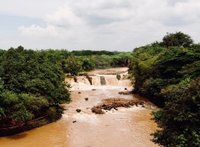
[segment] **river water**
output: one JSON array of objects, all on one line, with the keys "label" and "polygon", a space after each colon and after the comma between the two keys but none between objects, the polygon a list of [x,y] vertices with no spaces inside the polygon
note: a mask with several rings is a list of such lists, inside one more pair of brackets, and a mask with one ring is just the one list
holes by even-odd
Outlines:
[{"label": "river water", "polygon": [[[114,68],[116,69],[98,70],[89,73],[90,78],[91,76],[92,85],[85,76],[77,77],[77,83],[72,79],[66,79],[67,82],[71,83],[72,88],[70,89],[71,93],[72,101],[70,104],[64,104],[65,109],[66,109],[61,119],[56,122],[31,130],[20,134],[8,137],[0,137],[0,147],[147,147],[145,146],[152,147],[157,146],[151,141],[152,137],[149,135],[156,130],[156,124],[151,118],[151,112],[156,109],[150,102],[146,101],[149,105],[145,107],[139,106],[138,107],[134,106],[130,108],[120,108],[117,110],[112,110],[100,115],[92,113],[90,109],[100,103],[104,99],[113,98],[136,99],[140,100],[141,98],[134,95],[122,95],[118,93],[121,91],[130,91],[132,88],[130,80],[127,79],[127,68]],[[115,77],[117,72],[120,76],[120,81]],[[80,113],[76,113],[76,109],[81,109]],[[89,98],[86,102],[85,98]]]}]

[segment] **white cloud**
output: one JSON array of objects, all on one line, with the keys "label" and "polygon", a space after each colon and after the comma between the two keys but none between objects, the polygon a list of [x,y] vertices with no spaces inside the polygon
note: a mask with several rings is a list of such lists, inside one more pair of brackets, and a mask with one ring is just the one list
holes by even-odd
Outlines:
[{"label": "white cloud", "polygon": [[14,0],[16,1],[10,0],[0,0],[1,4],[0,5],[0,13],[3,14],[13,15],[17,16],[34,17],[39,18],[43,18],[43,16],[53,11],[54,11],[66,1],[64,0]]},{"label": "white cloud", "polygon": [[199,24],[200,22],[200,0],[121,0],[75,0],[45,0],[41,1],[37,0],[33,1],[29,0],[17,0],[18,2],[15,7],[6,8],[5,5],[11,3],[11,0],[7,0],[0,7],[0,13],[6,13],[14,15],[30,17],[36,17],[42,19],[46,24],[46,26],[40,26],[37,24],[29,26],[19,26],[19,29],[21,42],[24,41],[24,45],[30,48],[49,48],[53,47],[57,48],[78,49],[105,49],[114,50],[118,49],[123,50],[131,50],[135,47],[161,39],[166,32],[182,31],[191,35],[196,41],[200,41],[197,37],[200,32]]},{"label": "white cloud", "polygon": [[55,26],[49,25],[47,27],[43,27],[45,28],[35,25],[33,25],[27,28],[23,26],[19,27],[19,31],[24,35],[34,36],[39,37],[49,37],[49,36],[53,37],[57,37],[59,35],[57,30]]},{"label": "white cloud", "polygon": [[71,8],[65,7],[60,7],[55,13],[47,15],[45,19],[48,24],[51,24],[56,25],[62,27],[67,27],[81,25],[84,23],[81,17],[79,17],[75,14],[74,14],[73,10],[69,9]]}]

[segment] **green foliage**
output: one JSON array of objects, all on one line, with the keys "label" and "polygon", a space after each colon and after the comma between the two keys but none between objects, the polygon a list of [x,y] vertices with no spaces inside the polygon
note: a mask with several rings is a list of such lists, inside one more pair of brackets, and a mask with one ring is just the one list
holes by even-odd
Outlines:
[{"label": "green foliage", "polygon": [[111,64],[113,67],[120,67],[118,66],[122,67],[125,67],[129,65],[131,57],[131,54],[129,53],[120,53],[118,54],[113,56]]},{"label": "green foliage", "polygon": [[67,73],[71,73],[72,75],[76,75],[80,72],[82,71],[82,64],[81,60],[77,57],[73,56],[68,57],[65,61],[64,59],[64,62],[62,64],[64,72]]},{"label": "green foliage", "polygon": [[57,106],[53,106],[55,107],[50,107],[50,109],[48,109],[47,114],[49,116],[48,119],[52,121],[54,121],[61,117],[61,115],[63,111],[63,109]]},{"label": "green foliage", "polygon": [[92,59],[90,58],[91,59],[87,58],[83,58],[82,61],[82,69],[85,71],[89,71],[94,69],[95,67],[95,65]]},{"label": "green foliage", "polygon": [[[45,110],[48,108],[49,104],[48,100],[45,98],[40,96],[40,97],[35,96],[35,95],[23,93],[18,94],[11,91],[6,91],[2,93],[1,93],[0,97],[1,101],[0,108],[0,121],[1,119],[0,123],[2,126],[7,125],[11,125],[16,124],[14,125],[20,124],[32,119],[41,115],[41,111]],[[4,124],[5,122],[9,124]]]},{"label": "green foliage", "polygon": [[102,50],[102,51],[87,50],[81,50],[79,51],[74,51],[70,52],[73,54],[71,55],[78,56],[89,56],[96,55],[94,56],[98,55],[96,56],[103,55],[107,55],[111,56],[117,54],[118,54],[118,52],[114,52]]},{"label": "green foliage", "polygon": [[200,72],[199,71],[199,60],[200,58],[199,53],[195,52],[191,49],[176,47],[165,48],[161,47],[156,47],[149,46],[140,48],[134,50],[133,55],[132,62],[130,65],[130,71],[135,78],[135,82],[134,91],[139,93],[149,98],[159,105],[163,105],[167,97],[160,92],[169,85],[176,84],[185,79],[189,77],[192,78],[199,76]]},{"label": "green foliage", "polygon": [[144,46],[140,48],[134,49],[132,57],[132,61],[130,65],[130,73],[132,74],[134,86],[134,91],[146,97],[155,103],[163,108],[159,111],[154,113],[154,118],[158,124],[160,128],[154,135],[154,141],[159,144],[165,146],[173,147],[175,146],[179,147],[186,146],[200,146],[200,132],[199,128],[200,120],[200,85],[200,44],[192,44],[192,40],[189,36],[179,32],[174,34],[169,34],[163,38],[163,42],[159,43],[157,42],[150,45]]},{"label": "green foliage", "polygon": [[190,36],[181,32],[176,32],[178,33],[174,33],[166,34],[168,35],[164,36],[163,41],[163,45],[167,47],[171,46],[186,47],[190,47],[192,45],[193,41]]},{"label": "green foliage", "polygon": [[[183,147],[188,146],[196,147],[200,146],[200,130],[199,126],[200,122],[200,78],[195,78],[197,79],[192,80],[188,86],[184,86],[181,84],[177,85],[169,94],[168,92],[168,97],[170,97],[170,101],[169,101],[165,104],[164,108],[160,110],[161,111],[155,113],[154,117],[158,124],[158,126],[164,129],[158,131],[154,134],[155,138],[154,139],[155,142],[165,146],[175,146],[179,147],[179,146]],[[159,114],[163,114],[161,115],[158,117]]]},{"label": "green foliage", "polygon": [[81,51],[72,51],[70,57],[69,55],[66,59],[62,60],[62,66],[65,73],[69,73],[72,75],[77,75],[82,72],[89,71],[95,69],[101,69],[113,67],[124,67],[129,65],[131,57],[131,54],[128,52],[123,52],[125,53],[119,52],[100,51],[96,51],[85,50]]},{"label": "green foliage", "polygon": [[[55,105],[69,100],[69,93],[65,86],[64,81],[64,75],[61,64],[61,55],[56,54],[60,52],[52,51],[40,51],[26,50],[21,46],[16,49],[12,48],[5,52],[0,56],[0,92],[1,90],[0,99],[1,100],[0,107],[0,126],[8,126],[19,125],[23,124],[32,119],[42,116],[46,114],[51,105]],[[64,54],[66,52],[61,51],[63,56]]]},{"label": "green foliage", "polygon": [[106,55],[102,55],[98,56],[92,56],[93,62],[94,60],[95,67],[102,69],[105,68],[110,68],[111,66],[112,58],[110,56]]},{"label": "green foliage", "polygon": [[[165,48],[161,47],[155,47],[147,46],[145,47],[139,48],[134,50],[133,55],[132,61],[129,67],[129,70],[132,75],[133,75],[134,79],[133,83],[135,83],[134,87],[134,91],[139,93],[145,96],[149,96],[150,98],[152,95],[153,94],[147,95],[148,93],[149,92],[145,92],[144,88],[145,90],[149,84],[150,87],[152,82],[151,76],[156,76],[155,71],[152,70],[152,69],[158,60],[162,55]],[[146,91],[148,91],[151,89],[147,88],[150,89]],[[142,87],[145,86],[145,88]]]}]

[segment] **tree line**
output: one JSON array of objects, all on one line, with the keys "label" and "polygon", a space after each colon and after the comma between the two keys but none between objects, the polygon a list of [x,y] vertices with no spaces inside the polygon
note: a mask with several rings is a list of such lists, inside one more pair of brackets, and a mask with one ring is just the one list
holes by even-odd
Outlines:
[{"label": "tree line", "polygon": [[[95,50],[94,55],[92,51],[90,55],[86,50],[87,54],[85,54],[85,51],[73,51],[71,55],[69,57],[62,61],[62,66],[65,73],[69,73],[73,75],[77,75],[83,72],[86,72],[95,69],[101,69],[115,67],[126,67],[129,65],[131,57],[131,53],[129,52],[110,52],[100,51],[96,52]],[[83,52],[83,56],[79,54]],[[105,53],[107,54],[104,54]]]}]

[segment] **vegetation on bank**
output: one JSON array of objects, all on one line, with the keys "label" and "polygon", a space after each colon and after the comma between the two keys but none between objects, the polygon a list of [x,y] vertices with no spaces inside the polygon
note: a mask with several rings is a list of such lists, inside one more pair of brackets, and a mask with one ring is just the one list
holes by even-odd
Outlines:
[{"label": "vegetation on bank", "polygon": [[19,127],[26,125],[29,121],[45,116],[50,121],[56,120],[60,116],[62,111],[60,109],[59,104],[63,102],[69,101],[69,95],[68,91],[65,87],[64,80],[64,74],[61,67],[58,63],[53,62],[48,56],[42,53],[30,50],[26,50],[22,47],[18,47],[16,50],[12,48],[0,55],[0,108],[0,128]]},{"label": "vegetation on bank", "polygon": [[132,61],[129,67],[132,74],[134,85],[134,92],[138,93],[148,98],[152,101],[158,105],[162,107],[160,111],[154,113],[154,117],[160,128],[157,132],[154,133],[154,142],[167,147],[175,147],[173,146],[182,147],[189,146],[195,147],[200,146],[200,126],[199,128],[200,120],[200,44],[194,44],[190,36],[180,32],[172,34],[168,34],[164,37],[162,42],[156,42],[149,45],[137,48],[133,51],[132,57]]},{"label": "vegetation on bank", "polygon": [[95,69],[102,69],[114,67],[125,67],[129,65],[131,57],[131,53],[129,52],[119,52],[101,51],[95,51],[85,50],[81,51],[71,51],[69,57],[64,60],[63,59],[62,66],[65,73],[69,73],[72,75],[77,75],[82,72],[86,72]]},{"label": "vegetation on bank", "polygon": [[68,89],[69,85],[64,83],[65,73],[69,73],[72,75],[76,75],[82,72],[91,70],[95,68],[102,68],[120,66],[125,66],[129,63],[130,53],[126,53],[102,51],[74,51],[70,52],[66,50],[27,50],[20,46],[17,49],[11,48],[8,50],[0,50],[0,121],[0,135],[12,134],[18,132],[48,123],[49,122],[56,120],[61,117],[63,110],[60,106],[61,103],[70,101],[70,97]]}]

